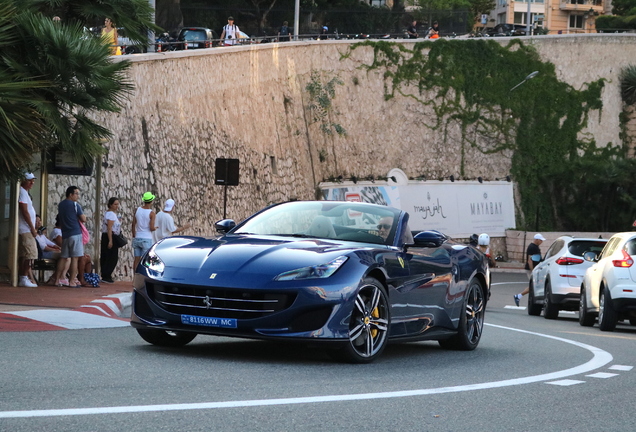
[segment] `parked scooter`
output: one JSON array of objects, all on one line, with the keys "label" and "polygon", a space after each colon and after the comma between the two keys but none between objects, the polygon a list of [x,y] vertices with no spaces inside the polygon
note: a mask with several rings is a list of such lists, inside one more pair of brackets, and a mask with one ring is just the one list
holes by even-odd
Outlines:
[{"label": "parked scooter", "polygon": [[168,32],[164,32],[156,38],[156,52],[164,52],[173,51],[177,50],[176,38],[171,37]]}]

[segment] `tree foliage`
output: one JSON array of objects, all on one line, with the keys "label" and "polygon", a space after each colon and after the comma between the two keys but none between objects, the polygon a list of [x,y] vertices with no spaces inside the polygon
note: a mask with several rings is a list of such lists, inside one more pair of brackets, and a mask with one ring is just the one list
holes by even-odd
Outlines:
[{"label": "tree foliage", "polygon": [[[636,161],[626,158],[626,147],[609,145],[598,149],[593,138],[585,133],[590,111],[602,109],[601,92],[605,82],[600,80],[588,83],[578,90],[558,79],[553,64],[541,61],[535,49],[515,39],[505,47],[494,41],[476,40],[441,40],[434,42],[417,42],[411,51],[402,45],[385,42],[367,42],[355,45],[351,49],[366,45],[374,51],[373,61],[361,65],[362,69],[382,71],[386,81],[385,98],[390,99],[398,95],[415,100],[428,108],[421,124],[436,131],[445,141],[450,139],[447,130],[456,125],[461,132],[461,177],[465,176],[464,158],[466,148],[474,148],[486,154],[512,152],[512,177],[519,187],[521,210],[518,227],[535,230],[552,230],[611,231],[622,230],[631,224],[636,206],[633,198],[636,194]],[[531,71],[538,71],[539,75],[513,90]]]},{"label": "tree foliage", "polygon": [[619,16],[627,16],[636,15],[636,0],[613,0],[612,5],[612,13]]},{"label": "tree foliage", "polygon": [[[110,132],[93,119],[96,112],[117,112],[133,88],[125,75],[130,63],[124,61],[112,61],[109,47],[99,38],[87,31],[85,19],[101,16],[121,17],[127,14],[140,20],[133,26],[132,34],[142,28],[149,28],[150,18],[147,2],[140,10],[134,8],[140,0],[83,1],[79,0],[0,0],[0,138],[4,144],[0,148],[0,176],[4,179],[17,179],[35,155],[54,146],[72,153],[79,159],[92,157],[103,152],[100,141],[111,136]],[[54,15],[63,17],[62,21],[52,21]],[[138,34],[139,40],[146,40],[147,36]]]}]

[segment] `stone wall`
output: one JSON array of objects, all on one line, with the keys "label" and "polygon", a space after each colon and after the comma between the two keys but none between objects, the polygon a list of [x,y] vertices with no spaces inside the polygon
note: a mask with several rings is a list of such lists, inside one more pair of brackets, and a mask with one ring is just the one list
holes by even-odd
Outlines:
[{"label": "stone wall", "polygon": [[[445,131],[451,139],[445,139],[422,124],[429,117],[420,104],[404,97],[384,101],[384,80],[379,72],[363,72],[358,66],[373,59],[370,47],[359,49],[343,61],[341,57],[351,43],[347,41],[310,41],[126,56],[133,64],[129,75],[136,88],[120,113],[98,118],[114,135],[107,148],[101,180],[51,176],[49,210],[69,182],[76,182],[84,191],[83,198],[94,196],[96,181],[101,183],[101,214],[109,196],[119,196],[125,231],[129,232],[131,219],[143,193],[149,189],[158,196],[157,209],[168,197],[176,200],[175,217],[177,224],[191,222],[194,227],[185,234],[213,234],[213,221],[223,218],[223,187],[214,185],[214,162],[216,158],[238,158],[241,164],[240,185],[227,188],[227,216],[239,221],[267,204],[295,198],[314,199],[318,182],[333,176],[384,176],[391,168],[401,168],[408,176],[435,178],[460,173],[460,153],[465,152],[465,177],[502,177],[510,173],[510,154],[486,155],[470,147],[460,148],[459,130]],[[604,107],[600,115],[592,116],[587,132],[593,135],[600,145],[618,141],[620,102],[617,74],[636,57],[636,38],[632,35],[579,35],[575,36],[536,37],[530,40],[543,59],[556,63],[558,77],[576,88],[601,77],[609,80],[603,94]],[[345,136],[323,133],[307,108],[311,102],[306,87],[316,70],[323,84],[336,77],[344,83],[337,86],[329,121],[340,125],[347,131]],[[131,252],[127,247],[122,252],[121,276],[130,275]],[[94,201],[83,203],[88,213],[97,209]]]}]

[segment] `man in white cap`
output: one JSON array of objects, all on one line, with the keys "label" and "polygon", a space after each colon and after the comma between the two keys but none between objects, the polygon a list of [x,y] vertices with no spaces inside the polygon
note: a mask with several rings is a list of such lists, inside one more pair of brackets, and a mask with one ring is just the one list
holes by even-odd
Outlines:
[{"label": "man in white cap", "polygon": [[191,226],[190,224],[186,224],[182,227],[178,227],[175,225],[172,213],[175,203],[174,199],[168,199],[165,203],[163,210],[156,215],[155,221],[156,229],[153,233],[154,241],[156,242],[162,239],[183,231]]},{"label": "man in white cap", "polygon": [[[534,240],[528,246],[526,253],[526,260],[525,269],[529,279],[531,278],[532,272],[535,266],[539,264],[541,260],[541,251],[539,246],[546,240],[542,234],[538,233],[534,235]],[[518,294],[514,295],[514,300],[516,305],[519,306],[519,302],[522,297],[523,296],[529,293],[530,285],[525,290]]]},{"label": "man in white cap", "polygon": [[33,206],[31,198],[28,191],[32,188],[35,183],[36,177],[31,173],[27,173],[20,185],[20,190],[18,207],[19,211],[19,220],[18,224],[19,242],[18,254],[19,260],[19,277],[18,286],[29,287],[37,287],[37,284],[33,282],[32,269],[33,261],[38,258],[38,254],[36,240],[38,234],[35,227],[36,221],[36,212]]}]

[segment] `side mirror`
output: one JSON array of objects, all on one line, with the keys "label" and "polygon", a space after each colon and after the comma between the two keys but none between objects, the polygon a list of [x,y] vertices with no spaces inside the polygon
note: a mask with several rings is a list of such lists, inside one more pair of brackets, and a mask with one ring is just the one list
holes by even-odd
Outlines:
[{"label": "side mirror", "polygon": [[437,247],[441,246],[444,242],[448,240],[448,237],[439,231],[432,230],[430,231],[423,231],[414,236],[414,244],[405,245],[405,247]]},{"label": "side mirror", "polygon": [[591,262],[597,262],[598,258],[598,254],[596,252],[592,251],[587,251],[589,252],[585,252],[583,255],[584,260]]},{"label": "side mirror", "polygon": [[223,220],[217,221],[214,226],[217,232],[225,234],[235,227],[236,225],[235,221],[231,219],[225,219]]}]

